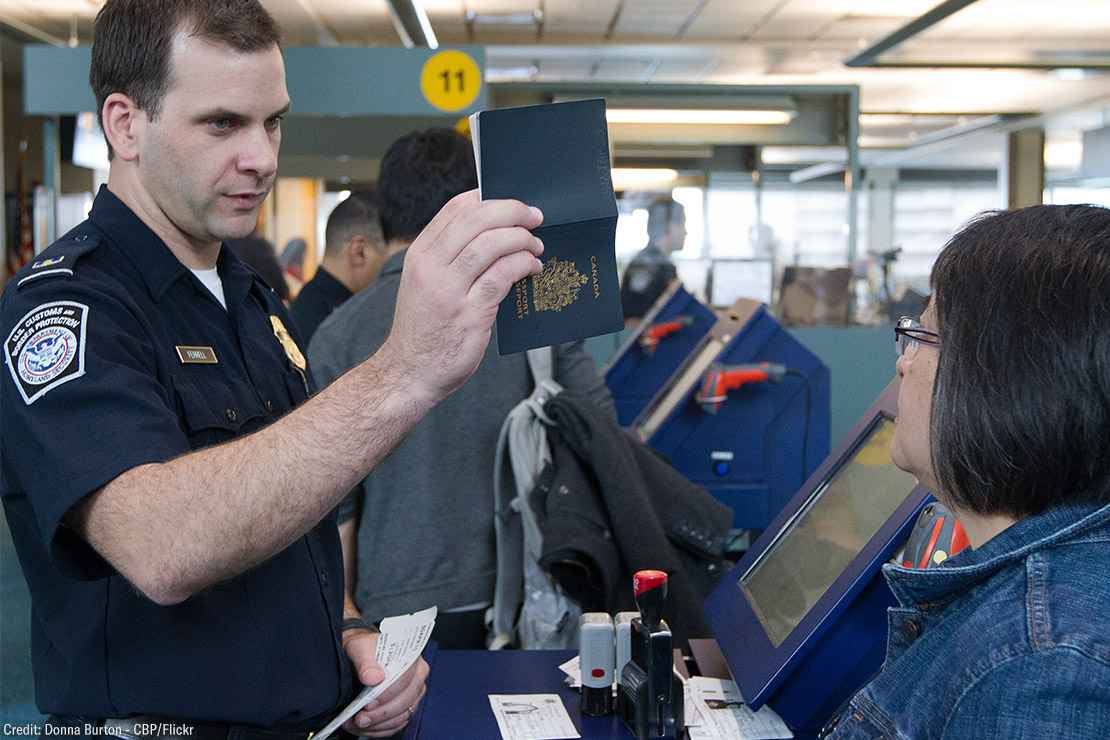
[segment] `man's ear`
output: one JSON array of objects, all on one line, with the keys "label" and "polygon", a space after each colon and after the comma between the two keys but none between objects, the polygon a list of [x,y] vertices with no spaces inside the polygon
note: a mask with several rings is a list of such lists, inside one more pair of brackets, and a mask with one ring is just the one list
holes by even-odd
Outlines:
[{"label": "man's ear", "polygon": [[345,251],[347,258],[348,265],[353,269],[360,269],[364,268],[367,262],[373,257],[371,244],[365,236],[361,235],[357,235],[350,238],[347,243]]},{"label": "man's ear", "polygon": [[137,158],[139,149],[139,139],[148,119],[146,113],[140,109],[131,98],[124,94],[116,92],[106,98],[101,113],[101,120],[104,132],[115,156],[125,161],[132,161]]}]

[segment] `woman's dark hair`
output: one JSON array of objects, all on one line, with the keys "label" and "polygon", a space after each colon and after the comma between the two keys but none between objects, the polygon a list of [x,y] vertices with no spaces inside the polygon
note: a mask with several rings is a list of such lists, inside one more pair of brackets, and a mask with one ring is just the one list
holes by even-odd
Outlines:
[{"label": "woman's dark hair", "polygon": [[1029,516],[1064,503],[1110,501],[1110,455],[1105,451],[1110,437],[1110,209],[1087,205],[1043,206],[981,214],[949,240],[930,275],[941,343],[930,421],[932,464],[943,496],[958,507],[983,515]]},{"label": "woman's dark hair", "polygon": [[388,241],[398,240],[412,242],[444,205],[454,196],[477,187],[478,181],[471,141],[452,129],[433,128],[408,134],[392,144],[383,157],[380,168],[378,188],[383,236]]},{"label": "woman's dark hair", "polygon": [[127,95],[153,120],[158,116],[172,73],[170,61],[174,36],[180,28],[188,34],[246,53],[263,51],[280,44],[280,28],[258,0],[108,0],[97,14],[91,53],[90,82],[98,106],[97,115],[102,126],[103,107],[108,96],[117,92]]}]

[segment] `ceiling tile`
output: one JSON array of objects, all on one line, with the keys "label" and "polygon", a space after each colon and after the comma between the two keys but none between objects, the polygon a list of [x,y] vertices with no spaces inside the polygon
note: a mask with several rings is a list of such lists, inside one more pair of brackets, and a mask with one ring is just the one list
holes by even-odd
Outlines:
[{"label": "ceiling tile", "polygon": [[618,0],[558,0],[547,4],[544,26],[544,38],[556,40],[560,37],[580,37],[602,39],[617,9]]},{"label": "ceiling tile", "polygon": [[700,0],[627,0],[614,32],[614,39],[619,41],[622,36],[673,38],[685,22],[698,7]]},{"label": "ceiling tile", "polygon": [[706,6],[691,25],[684,38],[695,39],[732,39],[746,37],[777,6],[781,4],[782,0],[746,0],[740,4],[733,0],[710,0]]}]

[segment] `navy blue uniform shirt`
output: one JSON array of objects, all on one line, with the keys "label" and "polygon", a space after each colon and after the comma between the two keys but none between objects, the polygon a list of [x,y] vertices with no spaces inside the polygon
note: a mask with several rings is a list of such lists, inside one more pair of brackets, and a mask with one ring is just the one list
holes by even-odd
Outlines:
[{"label": "navy blue uniform shirt", "polygon": [[626,268],[621,284],[621,299],[623,312],[626,319],[635,318],[643,318],[651,309],[658,298],[677,275],[676,268],[668,254],[657,246],[650,244],[635,256]]},{"label": "navy blue uniform shirt", "polygon": [[0,440],[4,507],[31,595],[33,664],[37,705],[45,713],[107,718],[146,714],[177,718],[313,730],[354,692],[353,678],[339,639],[343,592],[342,562],[334,515],[263,564],[173,606],[160,606],[144,597],[63,522],[65,515],[83,499],[134,466],[159,462],[256,431],[307,399],[309,377],[294,366],[276,335],[273,316],[296,338],[296,330],[276,295],[226,248],[217,261],[228,310],[116,196],[102,187],[88,220],[60,239],[11,280],[0,302],[0,336],[5,338],[5,365],[0,383]]}]

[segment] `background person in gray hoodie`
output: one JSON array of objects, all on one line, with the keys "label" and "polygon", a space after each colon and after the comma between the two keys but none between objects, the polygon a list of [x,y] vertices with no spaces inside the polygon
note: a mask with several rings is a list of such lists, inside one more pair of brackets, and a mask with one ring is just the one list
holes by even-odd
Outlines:
[{"label": "background person in gray hoodie", "polygon": [[[493,519],[493,464],[499,429],[508,412],[531,393],[533,385],[525,353],[500,357],[493,341],[471,380],[425,417],[387,459],[383,461],[341,507],[340,523],[348,589],[344,617],[362,614],[368,621],[437,605],[440,611],[433,636],[443,648],[478,649],[485,647],[484,611],[492,602],[497,572]],[[378,279],[337,309],[319,328],[308,349],[315,377],[322,388],[382,345],[391,328],[406,249],[444,203],[457,194],[478,187],[470,140],[449,129],[432,129],[407,135],[393,144],[382,160],[378,186],[383,230],[389,256]],[[577,389],[613,413],[612,400],[590,357],[579,341],[555,348],[554,377],[563,387]]]}]

